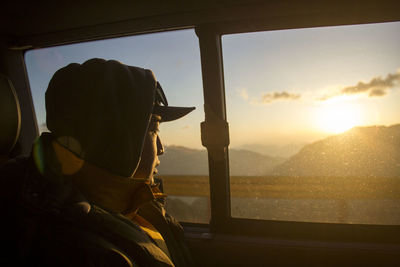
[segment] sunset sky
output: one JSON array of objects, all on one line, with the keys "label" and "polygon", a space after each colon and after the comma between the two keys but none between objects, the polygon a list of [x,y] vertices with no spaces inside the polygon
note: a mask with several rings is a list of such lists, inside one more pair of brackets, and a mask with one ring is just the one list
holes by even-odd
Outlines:
[{"label": "sunset sky", "polygon": [[382,24],[316,28],[223,36],[223,46],[229,121],[237,123],[231,123],[231,138],[239,143],[247,142],[244,136],[250,135],[261,143],[269,139],[278,143],[309,142],[330,134],[339,133],[356,125],[390,125],[400,122],[400,22]]},{"label": "sunset sky", "polygon": [[[222,37],[222,41],[228,121],[230,126],[231,147],[239,147],[246,144],[285,144],[311,142],[327,136],[345,131],[355,126],[378,125],[388,125],[400,123],[400,22],[390,23],[275,31],[229,35]],[[178,121],[162,125],[160,135],[165,144],[201,148],[199,123],[204,120],[200,57],[198,40],[193,30],[183,30],[113,39],[88,43],[33,50],[26,53],[26,63],[39,126],[45,122],[44,93],[50,79],[56,70],[72,62],[81,63],[93,57],[118,60],[123,63],[152,69],[163,87],[171,105],[196,106],[196,110],[191,114]]]}]

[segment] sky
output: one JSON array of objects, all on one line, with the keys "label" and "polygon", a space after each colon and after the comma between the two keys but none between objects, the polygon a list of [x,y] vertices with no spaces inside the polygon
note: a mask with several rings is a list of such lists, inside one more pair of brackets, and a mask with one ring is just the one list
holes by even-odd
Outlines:
[{"label": "sky", "polygon": [[[273,31],[228,35],[222,36],[222,42],[227,110],[227,117],[230,127],[231,147],[238,147],[248,144],[276,144],[280,145],[312,142],[330,135],[340,133],[356,126],[379,125],[389,125],[400,123],[400,34],[400,22],[388,23]],[[25,58],[38,124],[42,125],[45,121],[44,94],[50,79],[56,70],[73,62],[80,63],[94,57],[117,60],[123,63],[151,69],[163,87],[170,105],[183,106],[195,106],[196,110],[184,118],[173,122],[162,124],[160,134],[164,144],[201,148],[199,125],[204,119],[200,55],[198,40],[193,29],[127,37],[27,51]]]},{"label": "sky", "polygon": [[390,125],[400,123],[400,22],[395,23],[373,24],[274,31],[229,35],[222,37],[222,42],[228,117],[232,144],[260,143],[265,144],[283,144],[312,142],[333,134],[337,134],[356,126],[381,125]]}]

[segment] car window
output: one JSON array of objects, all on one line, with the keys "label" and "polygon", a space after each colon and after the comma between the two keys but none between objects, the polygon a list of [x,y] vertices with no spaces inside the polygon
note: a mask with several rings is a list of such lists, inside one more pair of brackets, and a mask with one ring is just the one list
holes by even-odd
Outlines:
[{"label": "car window", "polygon": [[193,106],[197,108],[189,115],[179,120],[168,123],[162,123],[160,127],[160,136],[165,148],[165,154],[160,156],[159,177],[163,179],[164,192],[169,196],[166,206],[168,211],[178,219],[182,221],[208,223],[209,219],[209,190],[207,157],[200,140],[200,122],[204,120],[200,58],[198,40],[193,29],[188,29],[118,38],[31,50],[26,52],[25,59],[38,124],[40,132],[48,131],[46,125],[45,92],[52,75],[60,68],[72,63],[82,63],[87,60],[94,57],[117,60],[125,64],[151,69],[164,89],[170,106]]},{"label": "car window", "polygon": [[400,166],[400,22],[286,30],[224,35],[222,41],[227,109],[231,143],[229,151],[230,167],[231,217],[269,220],[341,223],[399,225],[400,221]]}]

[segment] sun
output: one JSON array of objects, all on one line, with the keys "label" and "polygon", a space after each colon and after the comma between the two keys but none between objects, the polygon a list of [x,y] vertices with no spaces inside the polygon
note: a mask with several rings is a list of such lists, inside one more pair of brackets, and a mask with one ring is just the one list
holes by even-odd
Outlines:
[{"label": "sun", "polygon": [[317,118],[318,128],[325,132],[336,134],[342,133],[356,126],[361,124],[361,110],[357,105],[349,103],[341,102],[334,102],[332,103],[324,103],[318,111]]}]

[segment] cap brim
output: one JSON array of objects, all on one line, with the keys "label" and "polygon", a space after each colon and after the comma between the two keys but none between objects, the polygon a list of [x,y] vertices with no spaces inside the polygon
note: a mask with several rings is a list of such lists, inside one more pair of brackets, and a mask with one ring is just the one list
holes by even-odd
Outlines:
[{"label": "cap brim", "polygon": [[195,109],[195,107],[181,107],[167,106],[163,106],[156,105],[153,109],[153,114],[160,115],[161,117],[161,122],[163,122],[172,121],[180,118],[186,115]]}]

